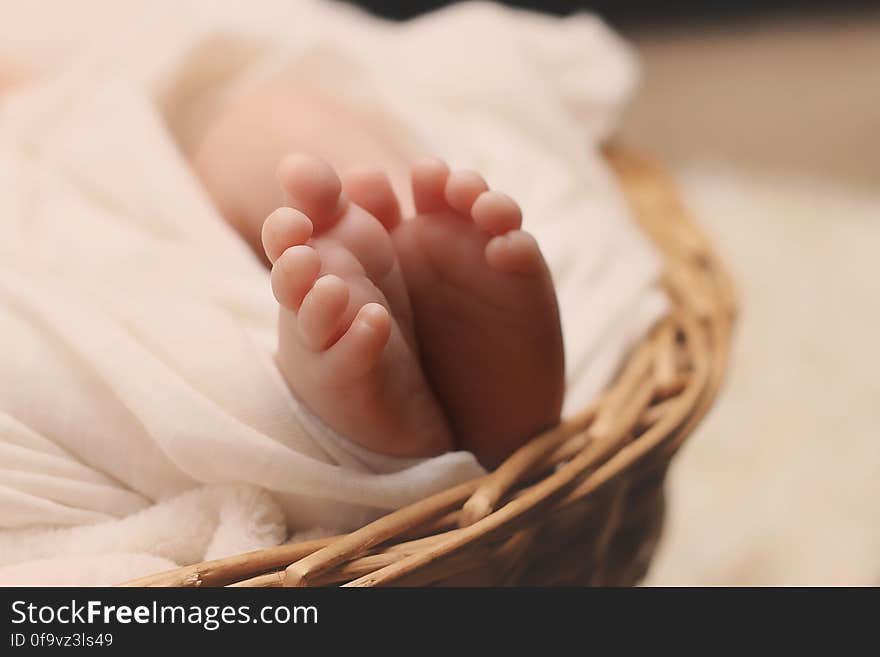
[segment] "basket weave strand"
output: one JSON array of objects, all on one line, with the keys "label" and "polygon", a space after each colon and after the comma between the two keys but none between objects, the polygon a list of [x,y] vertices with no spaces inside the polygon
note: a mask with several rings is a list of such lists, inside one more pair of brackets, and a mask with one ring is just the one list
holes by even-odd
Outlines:
[{"label": "basket weave strand", "polygon": [[348,534],[282,546],[197,564],[128,582],[123,586],[235,586],[532,585],[633,585],[645,575],[662,529],[665,506],[663,483],[670,460],[712,405],[725,373],[735,312],[735,289],[710,244],[693,223],[668,176],[656,164],[624,148],[612,145],[604,152],[640,224],[665,256],[664,286],[671,303],[669,312],[633,351],[623,369],[597,402],[524,445],[495,471],[394,512]]}]

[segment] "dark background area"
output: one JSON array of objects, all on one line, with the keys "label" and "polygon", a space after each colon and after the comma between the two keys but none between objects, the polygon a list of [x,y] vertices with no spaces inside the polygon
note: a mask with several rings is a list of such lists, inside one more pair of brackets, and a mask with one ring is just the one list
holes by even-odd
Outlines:
[{"label": "dark background area", "polygon": [[[643,70],[636,95],[626,107],[618,127],[619,138],[638,145],[673,167],[700,160],[722,161],[745,170],[799,172],[813,176],[875,187],[880,186],[880,151],[877,147],[880,119],[880,0],[505,0],[499,4],[536,9],[562,15],[583,10],[597,13],[634,48]],[[343,0],[390,19],[408,18],[455,2],[449,0]]]},{"label": "dark background area", "polygon": [[[671,0],[505,0],[502,4],[518,7],[526,7],[556,14],[566,14],[581,10],[596,11],[612,24],[671,23],[707,20],[746,18],[792,12],[802,14],[806,11],[819,12],[880,6],[880,2],[860,0]],[[380,15],[390,18],[403,19],[453,3],[447,0],[346,0]]]}]

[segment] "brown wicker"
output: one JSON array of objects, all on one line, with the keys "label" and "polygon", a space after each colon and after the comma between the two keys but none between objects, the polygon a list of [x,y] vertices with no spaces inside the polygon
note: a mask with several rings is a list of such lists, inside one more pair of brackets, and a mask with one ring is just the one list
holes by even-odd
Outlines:
[{"label": "brown wicker", "polygon": [[672,303],[670,312],[632,353],[620,374],[598,402],[526,444],[491,474],[445,491],[383,517],[349,534],[272,548],[186,567],[129,582],[126,586],[300,586],[342,584],[349,586],[413,585],[633,585],[644,576],[658,540],[664,518],[664,477],[672,456],[708,410],[717,393],[726,366],[735,306],[732,284],[708,242],[693,225],[670,180],[658,166],[621,147],[609,147],[605,153],[642,225],[666,256],[665,286]]}]

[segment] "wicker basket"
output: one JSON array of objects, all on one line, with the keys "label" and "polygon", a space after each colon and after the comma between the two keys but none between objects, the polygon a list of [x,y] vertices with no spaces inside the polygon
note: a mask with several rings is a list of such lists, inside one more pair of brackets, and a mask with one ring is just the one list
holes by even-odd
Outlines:
[{"label": "wicker basket", "polygon": [[664,478],[672,456],[711,406],[725,370],[735,306],[732,284],[706,239],[695,228],[664,171],[640,156],[617,146],[606,149],[607,157],[644,229],[666,256],[665,286],[672,303],[671,311],[633,352],[616,380],[596,404],[529,442],[491,474],[455,487],[390,514],[349,534],[272,548],[198,564],[129,582],[126,586],[298,586],[343,584],[350,586],[417,585],[633,585],[644,576],[658,540],[664,518]]}]

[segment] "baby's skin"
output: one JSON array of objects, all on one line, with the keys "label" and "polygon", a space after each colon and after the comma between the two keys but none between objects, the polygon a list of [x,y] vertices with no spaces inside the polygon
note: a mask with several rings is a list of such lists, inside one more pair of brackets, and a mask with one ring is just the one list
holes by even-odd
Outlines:
[{"label": "baby's skin", "polygon": [[531,436],[558,421],[565,387],[562,338],[555,294],[548,269],[534,238],[522,230],[519,206],[473,171],[451,171],[443,161],[429,157],[408,163],[375,126],[324,99],[283,89],[268,89],[228,107],[213,124],[192,154],[193,165],[223,215],[271,266],[271,284],[280,308],[277,363],[293,394],[339,433],[376,452],[407,457],[433,456],[454,449],[471,450],[485,467],[493,468]]}]

